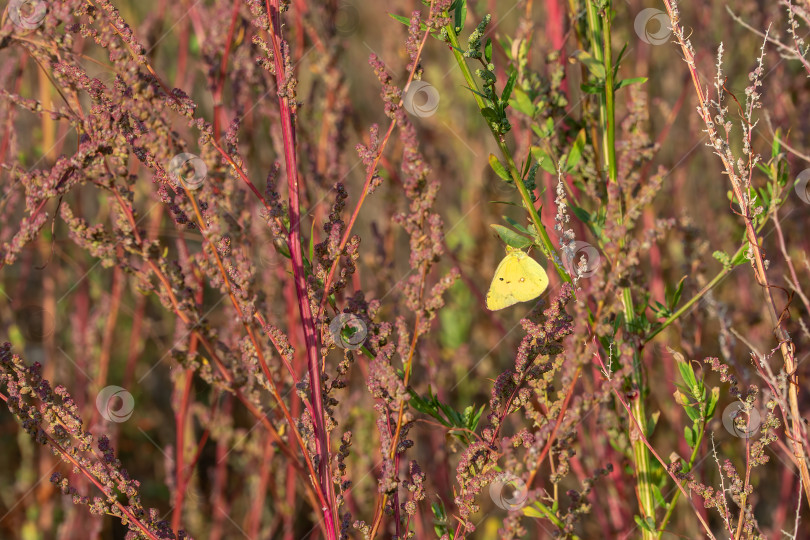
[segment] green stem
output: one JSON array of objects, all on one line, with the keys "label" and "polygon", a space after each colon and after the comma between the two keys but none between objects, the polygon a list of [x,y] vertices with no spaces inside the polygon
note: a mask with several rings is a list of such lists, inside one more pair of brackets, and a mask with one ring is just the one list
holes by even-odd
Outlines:
[{"label": "green stem", "polygon": [[542,503],[538,501],[536,501],[529,507],[541,513],[550,521],[562,531],[564,529],[565,525],[557,516],[554,512]]},{"label": "green stem", "polygon": [[[661,538],[665,528],[672,515],[681,494],[680,490],[677,489],[671,500],[667,506],[667,511],[661,522],[658,531],[657,538]],[[705,431],[705,421],[700,425],[699,434],[694,447],[687,466],[683,472],[688,473],[692,468],[696,459]]]},{"label": "green stem", "polygon": [[[612,10],[611,0],[606,0],[602,14],[603,23],[598,19],[595,2],[592,0],[587,3],[589,25],[594,58],[602,62],[605,74],[604,91],[600,96],[600,115],[603,138],[603,153],[607,164],[608,182],[618,187],[618,165],[616,153],[615,107],[614,72],[611,42]],[[640,509],[644,518],[650,517],[655,518],[655,503],[651,473],[650,455],[643,439],[648,436],[643,367],[641,362],[640,349],[633,352],[633,367],[632,380],[638,391],[638,396],[632,403],[632,412],[644,433],[635,438],[631,437],[636,473],[636,480]],[[636,316],[631,288],[627,286],[622,288],[622,297],[627,332],[630,336],[637,329]],[[616,202],[619,209],[617,222],[623,224],[623,198],[619,189]],[[642,535],[645,540],[650,540],[656,537],[653,533],[644,529]],[[620,249],[626,245],[626,238],[619,239]]]},{"label": "green stem", "polygon": [[[611,31],[611,7],[609,1],[605,11],[604,44],[604,64],[606,75],[604,101],[605,99],[606,142],[605,155],[606,153],[608,164],[608,173],[611,182],[618,183],[618,170],[616,154],[615,135],[615,101],[614,78],[614,70],[612,64]],[[620,203],[620,209],[624,206]]]},{"label": "green stem", "polygon": [[[671,315],[658,327],[647,336],[644,340],[644,344],[649,342],[670,325],[684,314],[697,302],[729,274],[733,269],[733,267],[724,267],[722,271],[717,274],[710,282],[693,297],[680,308]],[[736,252],[739,253],[742,248]],[[732,258],[736,258],[737,254]]]},{"label": "green stem", "polygon": [[[502,135],[495,132],[490,124],[490,130],[497,143],[503,158],[506,162],[508,170],[518,190],[539,238],[546,256],[552,263],[561,279],[565,282],[571,283],[571,279],[556,253],[554,246],[545,228],[535,207],[530,194],[523,181],[522,176],[515,163],[511,153]],[[458,37],[451,23],[444,27],[453,49],[453,53],[457,63],[469,88],[474,91],[473,96],[480,110],[486,109],[486,104],[478,92],[478,87],[461,51]]]},{"label": "green stem", "polygon": [[[704,296],[729,274],[734,268],[734,266],[729,267],[725,267],[702,289],[692,298],[666,319],[653,331],[644,339],[644,344],[648,343],[670,325],[684,314],[697,302]],[[731,257],[731,261],[736,260],[749,245],[745,241]],[[763,219],[761,224],[757,228],[755,233],[759,234],[767,224],[768,220]],[[780,204],[774,211],[779,210]]]}]

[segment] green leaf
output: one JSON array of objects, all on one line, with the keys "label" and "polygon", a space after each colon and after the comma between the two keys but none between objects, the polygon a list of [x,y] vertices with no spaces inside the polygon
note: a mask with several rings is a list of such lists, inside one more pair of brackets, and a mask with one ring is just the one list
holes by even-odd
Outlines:
[{"label": "green leaf", "polygon": [[513,69],[510,72],[509,77],[503,91],[501,98],[501,103],[507,103],[511,96],[515,83],[517,76],[517,70]]},{"label": "green leaf", "polygon": [[528,95],[521,88],[515,88],[513,92],[514,97],[509,100],[509,105],[516,110],[529,117],[533,117],[535,112],[535,107]]},{"label": "green leaf", "polygon": [[572,56],[584,64],[591,74],[598,79],[604,80],[606,75],[605,68],[603,64],[588,53],[584,51],[578,50],[573,53]]},{"label": "green leaf", "polygon": [[[697,381],[692,364],[688,362],[682,361],[678,361],[677,363],[682,379],[689,390],[689,395],[693,394],[692,389],[698,385]],[[691,396],[696,398],[698,396]]]},{"label": "green leaf", "polygon": [[613,69],[614,80],[616,81],[619,68],[622,61],[627,50],[627,44],[625,44],[617,56],[616,60],[614,64]]},{"label": "green leaf", "polygon": [[732,266],[736,267],[742,264],[747,260],[745,255],[747,250],[746,249],[742,249],[738,255],[731,261]]},{"label": "green leaf", "polygon": [[525,210],[524,206],[511,201],[490,200],[489,203],[494,204],[501,204],[515,207],[516,208],[520,208]]},{"label": "green leaf", "polygon": [[526,155],[526,159],[524,165],[522,169],[521,177],[525,179],[527,174],[529,173],[532,161],[532,157],[530,153]]},{"label": "green leaf", "polygon": [[771,168],[761,163],[756,163],[756,167],[767,176],[771,176],[772,173]]},{"label": "green leaf", "polygon": [[528,229],[523,226],[513,219],[507,216],[504,216],[505,221],[511,225],[514,228],[525,234],[530,235],[532,234]]},{"label": "green leaf", "polygon": [[693,422],[697,422],[702,419],[702,415],[700,411],[695,408],[690,406],[691,407],[683,407],[687,415]]},{"label": "green leaf", "polygon": [[671,314],[670,310],[665,306],[659,302],[655,300],[655,305],[650,305],[648,306],[658,318],[664,318],[664,319],[668,318]]},{"label": "green leaf", "polygon": [[571,209],[575,216],[586,225],[591,222],[591,214],[584,209],[576,206],[572,206]]},{"label": "green leaf", "polygon": [[462,88],[465,88],[475,94],[482,98],[482,99],[486,100],[490,99],[486,95],[474,89],[465,86]]},{"label": "green leaf", "polygon": [[647,422],[647,432],[646,436],[648,439],[652,436],[655,429],[660,418],[660,411],[654,411],[650,416]]},{"label": "green leaf", "polygon": [[509,183],[513,183],[513,179],[511,177],[509,173],[494,154],[490,154],[488,159],[490,165],[493,170],[500,178]]},{"label": "green leaf", "polygon": [[433,514],[434,531],[438,538],[440,538],[446,534],[452,539],[454,536],[454,531],[448,530],[447,523],[447,516],[445,508],[441,499],[438,499],[437,502],[432,502],[431,505],[432,514]]},{"label": "green leaf", "polygon": [[618,332],[619,328],[623,327],[624,325],[624,313],[620,312],[615,318],[613,322],[613,331],[614,337]]},{"label": "green leaf", "polygon": [[315,257],[314,250],[314,234],[315,222],[314,219],[311,226],[310,237],[309,248],[308,253],[309,251],[309,259],[310,261],[314,261]]},{"label": "green leaf", "polygon": [[543,149],[537,146],[531,146],[531,152],[532,156],[537,160],[541,167],[547,172],[556,176],[557,172],[555,165],[548,155],[547,155]]},{"label": "green leaf", "polygon": [[533,518],[544,518],[547,516],[538,510],[531,506],[526,506],[521,509],[523,515]]},{"label": "green leaf", "polygon": [[[406,26],[410,27],[410,18],[403,16],[390,13],[389,14],[390,17]],[[428,30],[428,28],[423,21],[420,24],[420,30],[424,32]],[[430,30],[432,36],[437,39],[440,39],[439,35],[436,32],[432,27]]]},{"label": "green leaf", "polygon": [[[685,281],[687,276],[682,277],[674,291],[670,292],[668,289],[665,294],[667,303],[667,307],[671,310],[675,309],[680,299]],[[667,289],[670,288],[667,285]]]},{"label": "green leaf", "polygon": [[446,418],[450,421],[453,426],[461,426],[461,415],[447,404],[439,402],[439,407],[444,413]]},{"label": "green leaf", "polygon": [[468,423],[468,427],[471,431],[475,431],[480,421],[480,419],[487,405],[483,404],[478,410],[470,419]]},{"label": "green leaf", "polygon": [[712,387],[711,393],[707,407],[706,416],[707,420],[713,416],[719,401],[719,397],[720,393],[719,391],[719,387]]},{"label": "green leaf", "polygon": [[463,29],[466,18],[467,10],[466,0],[456,0],[454,3],[455,10],[454,13],[454,29],[457,34],[461,32]]},{"label": "green leaf", "polygon": [[657,504],[657,506],[664,507],[666,506],[666,502],[661,492],[659,486],[652,484],[652,489],[654,498]]},{"label": "green leaf", "polygon": [[449,427],[450,425],[439,413],[439,404],[438,399],[432,392],[432,390],[429,386],[428,390],[427,397],[420,396],[416,391],[409,389],[409,393],[411,397],[408,404],[418,411],[428,415],[434,418],[444,425]]},{"label": "green leaf", "polygon": [[648,517],[643,520],[641,516],[635,515],[634,519],[639,528],[651,533],[655,533],[655,523],[652,517]]},{"label": "green leaf", "polygon": [[774,139],[772,145],[772,158],[777,157],[780,153],[781,128],[776,130]]},{"label": "green leaf", "polygon": [[506,227],[496,224],[489,225],[495,230],[506,244],[511,247],[520,249],[524,249],[531,245],[532,241],[529,239]]},{"label": "green leaf", "polygon": [[605,90],[604,85],[600,84],[596,84],[582,83],[579,88],[585,93],[590,94],[603,94]]},{"label": "green leaf", "polygon": [[485,59],[487,63],[491,63],[492,59],[492,42],[490,38],[487,38],[485,45],[484,51]]},{"label": "green leaf", "polygon": [[532,125],[532,130],[542,139],[550,137],[554,130],[555,126],[554,121],[552,117],[548,117],[543,125],[539,126],[535,124]]},{"label": "green leaf", "polygon": [[410,24],[410,19],[407,17],[400,15],[392,14],[394,13],[389,13],[389,16],[395,20],[407,26],[411,25]]},{"label": "green leaf", "polygon": [[284,257],[290,259],[291,259],[291,255],[289,249],[286,244],[274,244],[278,253]]},{"label": "green leaf", "polygon": [[723,251],[718,250],[713,252],[713,257],[724,265],[723,266],[727,268],[731,268],[732,264],[731,259],[729,255]]},{"label": "green leaf", "polygon": [[574,142],[571,150],[568,156],[565,167],[565,171],[572,171],[580,161],[586,140],[585,130],[583,128],[578,134]]},{"label": "green leaf", "polygon": [[638,78],[625,79],[615,84],[615,90],[618,90],[624,87],[635,84],[642,84],[648,81],[648,77],[636,77]]},{"label": "green leaf", "polygon": [[694,448],[696,441],[696,436],[694,430],[688,426],[684,426],[684,436],[687,443],[690,448]]},{"label": "green leaf", "polygon": [[490,107],[486,107],[481,109],[481,113],[487,121],[494,123],[500,123],[500,117],[494,109]]}]

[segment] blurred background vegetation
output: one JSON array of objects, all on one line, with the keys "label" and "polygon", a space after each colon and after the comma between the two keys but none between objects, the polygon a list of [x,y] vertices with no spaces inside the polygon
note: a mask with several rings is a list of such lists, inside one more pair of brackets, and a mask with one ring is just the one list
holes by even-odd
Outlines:
[{"label": "blurred background vegetation", "polygon": [[[186,331],[154,295],[143,295],[137,281],[74,244],[51,201],[46,206],[49,222],[13,263],[0,268],[0,333],[27,362],[42,362],[47,379],[66,386],[83,409],[91,411],[99,380],[126,388],[136,400],[132,417],[125,422],[94,426],[101,432],[115,433],[116,453],[133,478],[141,480],[144,505],[170,513],[179,363],[173,350]],[[420,344],[413,386],[423,395],[429,387],[456,410],[487,404],[494,378],[512,365],[521,333],[517,322],[529,312],[529,304],[493,313],[486,310],[482,299],[505,248],[489,224],[502,223],[504,214],[520,221],[524,212],[500,201],[519,203],[518,194],[492,171],[487,158],[498,150],[446,45],[430,38],[423,52],[424,80],[437,89],[440,100],[434,115],[414,119],[423,154],[441,185],[435,210],[444,217],[447,253],[439,266],[442,272],[456,265],[463,276],[452,288],[432,334]],[[735,253],[742,240],[741,220],[729,207],[729,186],[695,111],[695,95],[680,49],[670,40],[656,46],[641,39],[633,27],[637,15],[655,2],[615,1],[614,52],[627,46],[619,78],[647,77],[647,82],[619,91],[617,118],[621,124],[639,106],[649,115],[641,125],[660,147],[650,148],[646,177],[664,169],[663,187],[641,218],[646,228],[659,219],[675,219],[673,227],[641,263],[640,279],[655,304],[685,276],[682,298],[691,298],[723,268],[712,252]],[[299,153],[305,186],[303,231],[323,240],[319,225],[328,217],[333,182],[344,182],[352,211],[367,172],[353,146],[367,143],[370,125],[387,126],[379,84],[367,60],[376,53],[402,87],[407,77],[406,28],[388,14],[409,15],[419,3],[398,1],[330,4],[293,0],[284,26],[297,76]],[[267,439],[241,407],[201,380],[194,379],[190,431],[198,441],[205,425],[211,427],[189,487],[182,523],[195,538],[249,538],[316,537],[308,507],[287,497],[287,468],[271,468],[269,484],[255,473],[267,457]],[[692,359],[718,356],[735,370],[742,387],[759,383],[743,339],[764,352],[775,346],[759,289],[747,264],[736,267],[709,295],[647,346],[643,358],[650,386],[648,410],[662,414],[652,440],[662,457],[679,448],[681,418],[673,399],[677,373],[666,345]],[[590,125],[592,98],[580,91],[583,75],[571,14],[583,17],[578,1],[469,1],[468,30],[489,12],[500,82],[514,38],[526,42],[528,69],[542,81],[563,146]],[[116,519],[92,517],[59,494],[47,478],[66,467],[45,448],[37,447],[4,407],[0,412],[0,537],[25,539],[122,538],[124,530]],[[197,117],[214,118],[213,79],[221,58],[220,38],[229,32],[231,1],[114,2],[146,48],[152,66],[165,82],[184,89],[198,105]],[[684,2],[680,19],[689,32],[704,83],[714,79],[717,45],[724,43],[725,89],[742,102],[763,39],[734,20],[729,9],[753,28],[787,42],[785,8],[775,1]],[[407,235],[389,218],[406,207],[395,161],[402,147],[395,137],[382,160],[384,182],[364,206],[354,230],[363,240],[353,287],[381,301],[380,320],[391,320],[401,312],[399,286],[409,275]],[[5,101],[0,104],[3,152],[0,242],[10,242],[25,211],[22,190],[8,169],[12,162],[27,170],[51,167],[59,155],[75,152],[79,135],[64,122],[15,108]],[[800,62],[785,59],[768,46],[755,147],[768,160],[777,129],[789,146],[802,153],[810,137],[808,79]],[[225,117],[243,116],[238,145],[253,183],[262,189],[265,175],[281,157],[275,91],[260,75],[248,79],[224,85]],[[262,219],[245,219],[252,242],[247,255],[260,271],[256,286],[266,297],[267,319],[284,328],[295,327],[295,310],[288,261],[277,253]],[[639,538],[632,516],[637,512],[630,462],[617,461],[618,472],[592,493],[593,511],[578,526],[582,538]],[[791,528],[798,483],[785,456],[773,450],[770,463],[751,479],[756,488],[755,512],[769,538],[782,538],[778,527]],[[452,510],[457,450],[451,437],[425,419],[412,430],[413,456],[428,474],[428,498]],[[200,231],[179,228],[158,202],[149,172],[134,165],[130,172],[139,176],[133,197],[144,228],[174,255],[180,233],[192,253],[201,250]],[[23,47],[0,47],[2,89],[38,100],[50,111],[61,99],[46,73]],[[374,449],[377,436],[373,401],[364,387],[367,366],[360,360],[339,409],[359,448]],[[803,282],[808,282],[808,206],[792,192],[780,212],[784,241]],[[354,483],[348,506],[355,518],[368,520],[377,492],[374,470],[380,455],[357,451],[346,460]],[[95,223],[110,223],[117,217],[107,196],[85,184],[64,199]],[[588,472],[607,464],[591,448],[610,445],[610,429],[600,433],[580,432],[575,467]],[[233,40],[232,64],[251,61],[249,13],[242,5]],[[787,272],[772,224],[762,234],[773,282],[784,287]],[[109,85],[113,81],[107,52],[89,42],[83,50],[87,72]],[[207,288],[204,303],[211,326],[230,328],[235,318],[217,290]],[[799,360],[806,358],[808,312],[794,298],[787,327],[796,340]],[[537,182],[543,222],[553,228],[555,175],[541,169]],[[537,138],[530,125],[517,119],[507,139],[522,163]],[[493,538],[505,514],[485,499],[476,538]],[[726,434],[718,417],[710,426],[724,455],[739,460],[741,441]],[[687,539],[702,534],[687,510],[670,526]],[[195,153],[199,133],[178,116],[173,127]],[[529,537],[549,538],[541,520],[526,519]],[[803,157],[787,153],[791,179],[808,166]],[[699,468],[707,483],[716,480],[717,468],[709,459]],[[239,211],[258,217],[260,206],[248,195]],[[263,510],[252,510],[261,485],[267,489]],[[293,531],[283,529],[285,513],[296,514]],[[574,225],[578,240],[593,241],[581,224]],[[321,152],[339,140],[334,161]],[[619,148],[637,135],[621,130]],[[580,282],[586,297],[599,280]],[[729,118],[739,118],[736,104],[728,98]],[[593,153],[586,149],[582,168],[592,167]],[[221,165],[211,165],[212,175],[228,176]],[[429,520],[420,531],[433,538]],[[711,385],[720,384],[715,374],[705,374]],[[799,376],[807,374],[808,363],[801,362]],[[553,291],[560,280],[549,271]]]}]

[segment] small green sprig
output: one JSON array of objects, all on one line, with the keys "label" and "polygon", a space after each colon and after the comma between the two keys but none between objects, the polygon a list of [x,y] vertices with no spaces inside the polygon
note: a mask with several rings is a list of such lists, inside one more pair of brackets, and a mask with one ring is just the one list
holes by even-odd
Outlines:
[{"label": "small green sprig", "polygon": [[473,436],[485,407],[483,405],[479,408],[468,406],[463,412],[459,412],[448,405],[440,401],[430,387],[426,396],[422,396],[410,389],[410,404],[416,410],[432,417],[444,426],[448,428],[448,432],[465,444],[469,445],[475,440]]},{"label": "small green sprig", "polygon": [[[468,38],[468,49],[463,54],[464,57],[478,59],[482,58],[482,53],[481,49],[482,45],[481,40],[487,27],[491,21],[491,15],[487,13]],[[488,38],[485,52],[487,57],[487,63],[491,62],[492,42]]]}]

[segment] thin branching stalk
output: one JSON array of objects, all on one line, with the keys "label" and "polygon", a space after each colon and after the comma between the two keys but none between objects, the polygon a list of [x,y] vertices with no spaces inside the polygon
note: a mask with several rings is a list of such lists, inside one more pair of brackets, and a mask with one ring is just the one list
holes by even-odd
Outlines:
[{"label": "thin branching stalk", "polygon": [[723,150],[723,139],[718,133],[709,110],[708,96],[704,91],[696,65],[693,49],[680,24],[676,3],[672,0],[663,0],[671,21],[673,33],[679,44],[686,63],[690,71],[698,100],[698,110],[711,140],[731,181],[731,186],[735,199],[739,202],[757,282],[762,289],[765,302],[782,357],[785,371],[789,377],[788,390],[788,399],[791,421],[790,433],[786,435],[791,441],[805,492],[805,499],[810,501],[810,469],[808,469],[806,446],[804,442],[802,418],[798,402],[798,392],[799,384],[796,372],[795,347],[784,327],[773,297],[761,246],[755,229],[747,194],[743,192],[743,184],[735,170],[735,165]]}]

